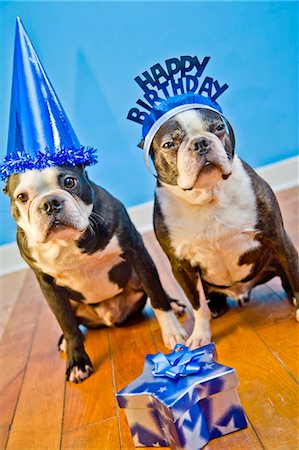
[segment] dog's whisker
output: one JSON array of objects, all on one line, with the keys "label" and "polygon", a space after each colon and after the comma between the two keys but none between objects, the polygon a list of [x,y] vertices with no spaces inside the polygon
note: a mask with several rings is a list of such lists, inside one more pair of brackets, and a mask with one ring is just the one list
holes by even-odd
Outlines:
[{"label": "dog's whisker", "polygon": [[90,216],[90,220],[92,224],[96,227],[98,226],[96,225],[98,225],[96,220],[95,219],[95,218]]},{"label": "dog's whisker", "polygon": [[95,235],[96,233],[96,231],[94,227],[97,225],[94,223],[92,218],[90,218],[90,222],[88,226],[89,231],[90,229],[91,234]]},{"label": "dog's whisker", "polygon": [[92,224],[89,224],[87,228],[93,236],[94,234],[95,236],[95,231],[92,226]]},{"label": "dog's whisker", "polygon": [[90,217],[94,218],[98,217],[102,222],[104,222],[104,218],[99,214],[93,211],[92,212],[90,216]]}]

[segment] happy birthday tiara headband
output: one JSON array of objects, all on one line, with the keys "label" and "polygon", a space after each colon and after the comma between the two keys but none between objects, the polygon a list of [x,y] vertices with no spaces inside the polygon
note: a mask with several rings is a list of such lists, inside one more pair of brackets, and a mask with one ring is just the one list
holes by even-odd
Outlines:
[{"label": "happy birthday tiara headband", "polygon": [[131,108],[127,116],[128,119],[142,125],[142,133],[144,140],[143,146],[145,161],[148,168],[152,172],[149,163],[149,154],[152,141],[156,133],[163,123],[178,113],[190,109],[202,108],[211,110],[221,115],[227,126],[227,121],[223,115],[221,107],[216,101],[219,97],[228,87],[226,83],[222,85],[214,78],[207,76],[203,77],[203,73],[211,57],[204,57],[201,62],[196,56],[182,56],[179,58],[171,58],[165,61],[165,67],[158,63],[152,66],[149,71],[142,72],[142,76],[138,76],[134,79],[144,92],[143,99],[138,99],[136,103],[139,106]]}]

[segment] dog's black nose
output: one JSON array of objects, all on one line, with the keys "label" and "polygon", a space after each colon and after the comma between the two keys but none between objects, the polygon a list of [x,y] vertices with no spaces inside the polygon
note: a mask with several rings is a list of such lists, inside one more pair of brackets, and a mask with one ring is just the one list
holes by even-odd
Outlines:
[{"label": "dog's black nose", "polygon": [[44,197],[40,205],[40,210],[44,213],[48,215],[50,215],[61,210],[63,204],[63,200],[57,196],[46,196],[48,197]]},{"label": "dog's black nose", "polygon": [[193,145],[194,150],[201,155],[203,155],[209,152],[210,148],[211,141],[205,137],[201,137],[194,140]]}]

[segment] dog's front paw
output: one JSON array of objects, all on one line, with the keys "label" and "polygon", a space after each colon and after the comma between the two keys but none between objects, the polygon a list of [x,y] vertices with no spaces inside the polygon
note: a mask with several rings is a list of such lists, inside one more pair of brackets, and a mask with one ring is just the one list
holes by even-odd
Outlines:
[{"label": "dog's front paw", "polygon": [[198,314],[195,318],[195,321],[194,328],[190,336],[186,342],[186,345],[192,350],[199,347],[209,344],[211,341],[211,336],[210,319],[207,317],[199,317]]},{"label": "dog's front paw", "polygon": [[93,371],[93,367],[87,354],[85,352],[79,356],[73,357],[68,357],[68,361],[66,373],[66,380],[75,383],[79,383],[83,381],[91,375]]},{"label": "dog's front paw", "polygon": [[66,374],[66,379],[71,382],[78,383],[82,382],[83,381],[90,376],[93,371],[93,367],[89,365],[85,365],[84,367],[80,366],[82,367],[76,365],[71,368],[68,368]]},{"label": "dog's front paw", "polygon": [[170,301],[170,304],[173,312],[174,312],[177,317],[180,317],[184,315],[186,311],[186,305],[182,302],[176,299],[172,299],[171,297]]},{"label": "dog's front paw", "polygon": [[191,350],[193,350],[199,347],[209,344],[211,341],[211,333],[207,332],[193,331],[189,338],[187,339],[186,344],[190,349]]},{"label": "dog's front paw", "polygon": [[154,309],[155,314],[159,323],[161,329],[163,341],[165,346],[172,351],[176,344],[184,344],[187,338],[187,334],[185,330],[182,326],[173,312],[174,311],[163,311]]}]

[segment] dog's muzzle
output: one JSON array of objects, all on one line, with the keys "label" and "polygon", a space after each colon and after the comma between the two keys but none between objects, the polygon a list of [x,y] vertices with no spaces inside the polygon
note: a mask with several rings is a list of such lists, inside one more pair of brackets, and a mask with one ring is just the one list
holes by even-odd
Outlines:
[{"label": "dog's muzzle", "polygon": [[205,155],[210,152],[211,148],[211,142],[208,138],[204,137],[196,137],[190,144],[191,149],[201,156],[204,155]]},{"label": "dog's muzzle", "polygon": [[38,207],[39,211],[43,214],[47,215],[48,216],[54,215],[58,213],[62,210],[64,202],[65,201],[58,196],[56,195],[48,195],[42,199]]}]

